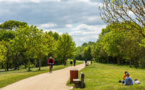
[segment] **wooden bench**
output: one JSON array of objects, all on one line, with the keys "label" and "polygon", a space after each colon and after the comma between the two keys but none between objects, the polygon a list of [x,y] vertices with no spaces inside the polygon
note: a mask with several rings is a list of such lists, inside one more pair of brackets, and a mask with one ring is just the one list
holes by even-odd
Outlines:
[{"label": "wooden bench", "polygon": [[81,80],[79,79],[73,79],[73,82],[75,86],[73,87],[78,88],[84,88],[85,87],[84,80],[84,76],[85,76],[82,72],[81,74]]}]

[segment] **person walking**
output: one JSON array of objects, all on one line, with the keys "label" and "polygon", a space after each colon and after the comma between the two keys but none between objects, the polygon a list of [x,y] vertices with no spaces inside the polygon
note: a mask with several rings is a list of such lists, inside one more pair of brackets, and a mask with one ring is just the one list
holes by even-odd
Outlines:
[{"label": "person walking", "polygon": [[76,62],[75,58],[73,61],[74,63],[74,67],[76,63]]},{"label": "person walking", "polygon": [[85,59],[85,66],[87,63],[87,59]]},{"label": "person walking", "polygon": [[72,65],[72,63],[74,62],[70,61],[71,67]]}]

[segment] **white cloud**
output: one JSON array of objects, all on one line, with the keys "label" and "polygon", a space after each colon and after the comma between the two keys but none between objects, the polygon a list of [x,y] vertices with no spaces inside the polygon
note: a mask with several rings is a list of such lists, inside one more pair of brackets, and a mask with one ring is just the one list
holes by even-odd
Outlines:
[{"label": "white cloud", "polygon": [[92,25],[80,24],[80,25],[74,28],[72,28],[73,31],[69,33],[73,38],[74,40],[77,44],[77,46],[81,45],[82,43],[91,41],[96,42],[100,33],[101,33],[103,27],[104,28],[107,26],[105,25]]},{"label": "white cloud", "polygon": [[93,31],[93,32],[101,29],[97,28],[99,27],[95,25],[90,25],[82,24],[78,26],[77,27],[72,29],[72,30],[79,31],[84,31],[88,32],[89,31]]},{"label": "white cloud", "polygon": [[37,3],[46,1],[44,2],[48,1],[59,2],[62,0],[0,0],[0,2],[36,2]]},{"label": "white cloud", "polygon": [[47,24],[42,24],[37,27],[44,28],[48,28],[57,26],[57,24],[51,23],[45,23]]},{"label": "white cloud", "polygon": [[93,5],[97,5],[99,3],[97,2],[93,2],[90,0],[63,0],[61,1],[73,2],[82,2]]},{"label": "white cloud", "polygon": [[65,26],[69,28],[72,28],[72,24],[66,24]]},{"label": "white cloud", "polygon": [[97,16],[90,16],[92,17],[87,17],[89,21],[96,21],[101,18]]}]

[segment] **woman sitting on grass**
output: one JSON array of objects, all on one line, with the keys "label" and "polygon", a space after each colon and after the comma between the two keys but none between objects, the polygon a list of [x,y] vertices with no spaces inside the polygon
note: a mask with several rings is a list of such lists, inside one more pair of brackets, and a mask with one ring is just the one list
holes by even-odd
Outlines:
[{"label": "woman sitting on grass", "polygon": [[126,77],[124,83],[124,85],[133,85],[133,80],[132,80],[130,76],[129,78],[129,73],[126,73]]},{"label": "woman sitting on grass", "polygon": [[129,72],[125,71],[125,75],[123,77],[123,81],[124,81],[126,77],[126,73],[127,73]]}]

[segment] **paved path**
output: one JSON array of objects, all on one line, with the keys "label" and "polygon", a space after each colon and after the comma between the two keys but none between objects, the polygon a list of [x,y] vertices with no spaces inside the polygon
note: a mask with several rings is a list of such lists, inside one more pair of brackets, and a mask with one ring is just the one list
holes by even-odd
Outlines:
[{"label": "paved path", "polygon": [[73,65],[71,68],[71,66],[60,70],[54,71],[51,73],[46,73],[35,76],[25,79],[24,79],[12,84],[0,89],[1,90],[70,90],[70,87],[68,86],[66,86],[66,84],[70,76],[70,71],[71,69],[75,69],[82,70],[80,69],[84,68],[85,64],[84,63],[79,65],[78,65],[74,67]]}]

